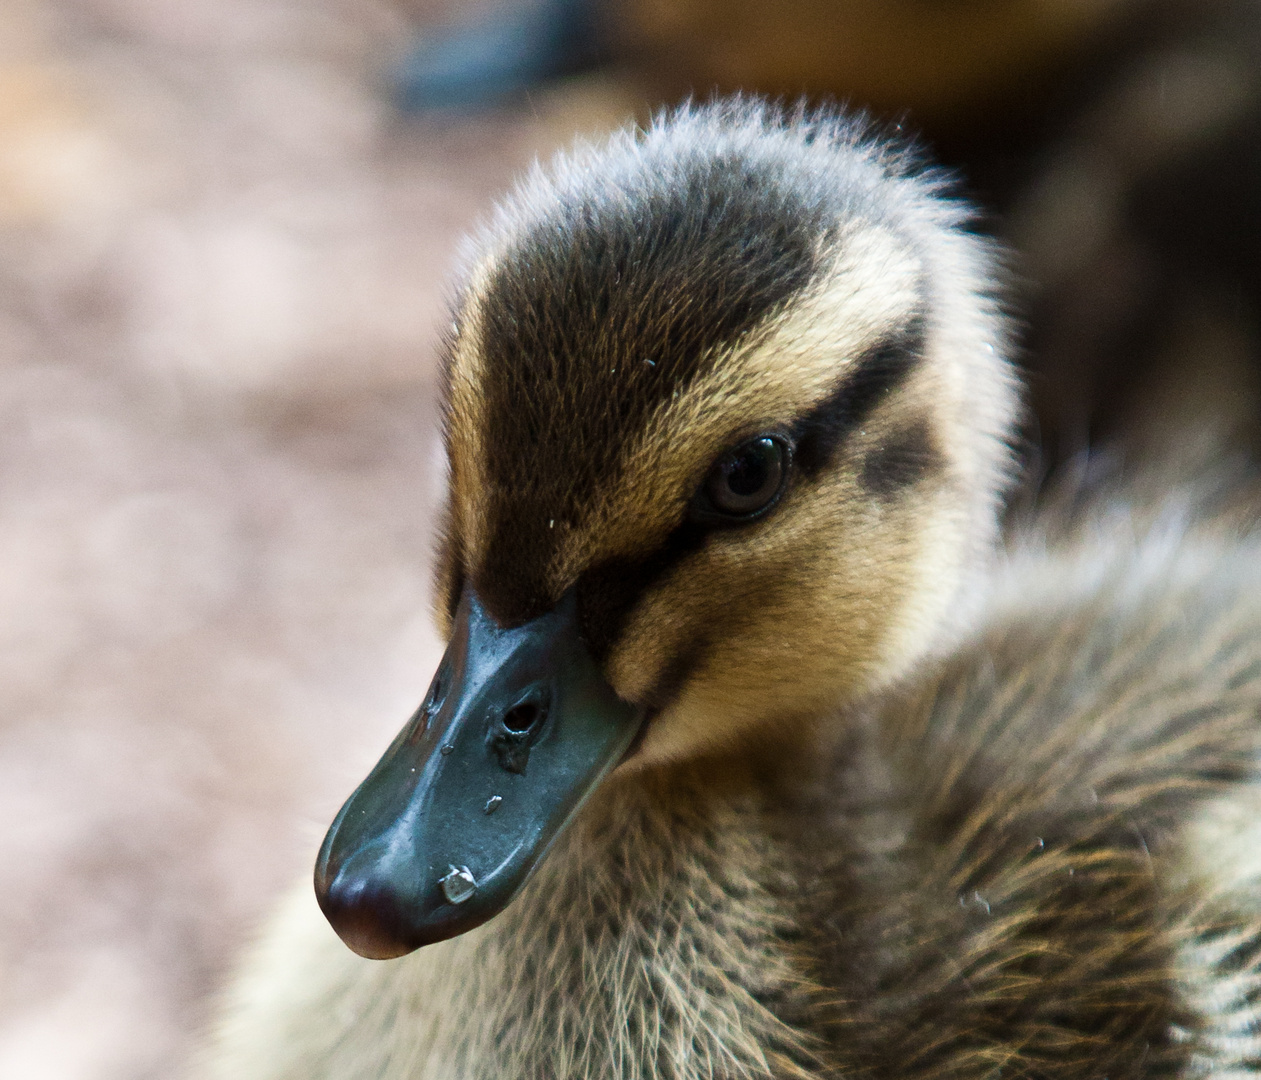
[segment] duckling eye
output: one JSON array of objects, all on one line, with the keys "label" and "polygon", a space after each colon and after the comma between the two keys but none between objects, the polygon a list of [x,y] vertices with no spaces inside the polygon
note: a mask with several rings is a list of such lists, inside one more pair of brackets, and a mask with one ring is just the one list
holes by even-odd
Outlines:
[{"label": "duckling eye", "polygon": [[778,436],[760,436],[734,448],[718,460],[711,469],[694,502],[694,515],[702,520],[745,521],[760,516],[777,502],[786,485],[792,453],[787,442]]}]

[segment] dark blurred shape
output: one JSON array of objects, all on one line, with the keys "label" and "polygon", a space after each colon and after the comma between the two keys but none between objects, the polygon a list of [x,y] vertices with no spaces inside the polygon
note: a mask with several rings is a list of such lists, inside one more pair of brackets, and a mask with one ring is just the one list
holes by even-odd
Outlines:
[{"label": "dark blurred shape", "polygon": [[1098,36],[1019,115],[988,130],[981,115],[966,136],[941,141],[947,159],[958,164],[984,205],[994,212],[994,227],[1015,250],[1020,314],[1026,319],[1026,360],[1045,461],[1051,465],[1119,435],[1152,445],[1180,430],[1207,427],[1255,455],[1261,407],[1256,388],[1261,365],[1261,7],[1246,0],[1149,0],[1132,6],[1127,19]]},{"label": "dark blurred shape", "polygon": [[629,54],[673,93],[750,90],[775,96],[832,96],[891,117],[909,111],[917,124],[938,131],[971,124],[978,111],[1004,114],[1019,108],[1084,43],[1116,23],[1128,0],[848,0],[790,0],[772,4],[757,0],[618,0],[612,5],[620,14],[619,26]]},{"label": "dark blurred shape", "polygon": [[599,67],[612,53],[600,12],[601,0],[520,0],[503,4],[487,17],[426,33],[399,68],[396,91],[400,107],[410,111],[484,105],[505,99],[546,81]]}]

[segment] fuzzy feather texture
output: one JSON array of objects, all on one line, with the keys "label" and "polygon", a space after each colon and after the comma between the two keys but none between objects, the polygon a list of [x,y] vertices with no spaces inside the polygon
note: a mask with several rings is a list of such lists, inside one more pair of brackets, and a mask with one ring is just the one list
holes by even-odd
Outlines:
[{"label": "fuzzy feather texture", "polygon": [[215,1075],[266,1078],[730,1077],[1011,1075],[1057,1077],[1243,1074],[1254,1067],[1261,988],[1261,865],[1255,853],[1261,698],[1261,551],[1257,540],[1155,527],[1137,537],[1121,528],[1100,531],[1103,507],[1084,515],[1076,541],[1047,553],[1038,537],[1015,552],[977,631],[943,663],[891,696],[837,716],[831,746],[757,775],[696,765],[619,778],[596,798],[520,897],[501,918],[468,935],[384,965],[355,958],[334,938],[306,893],[295,897],[238,988]]},{"label": "fuzzy feather texture", "polygon": [[[1253,1070],[1261,972],[1258,860],[1236,858],[1254,835],[1261,701],[1261,544],[1236,486],[1141,484],[1050,504],[996,568],[984,569],[1016,406],[987,250],[939,186],[846,121],[737,103],[686,112],[534,178],[499,217],[470,276],[449,363],[452,488],[443,581],[499,597],[503,619],[575,587],[614,686],[655,709],[641,750],[595,794],[519,896],[500,917],[468,934],[385,964],[356,958],[335,939],[305,888],[279,915],[230,997],[206,1070],[222,1080],[895,1078],[1208,1076]],[[741,210],[707,220],[705,245],[649,254],[661,263],[636,300],[610,296],[605,254],[672,222],[667,186],[700,175],[685,204],[801,207],[798,188],[834,184],[807,271],[783,296],[751,310],[745,285],[708,345],[662,356],[661,373],[606,369],[608,349],[632,356],[637,312],[670,310],[656,290],[700,274],[724,227],[766,220]],[[769,429],[795,441],[800,466],[774,512],[738,528],[698,532],[686,507],[713,460],[735,442]],[[564,355],[551,324],[577,295],[583,316],[618,310]],[[574,404],[604,393],[622,406],[575,418]],[[610,437],[584,473],[576,462],[597,429]],[[647,205],[649,228],[619,239],[619,228]],[[501,374],[519,410],[495,404]],[[511,566],[533,585],[513,597]],[[612,598],[609,567],[631,586]],[[522,331],[507,344],[496,323]]]}]

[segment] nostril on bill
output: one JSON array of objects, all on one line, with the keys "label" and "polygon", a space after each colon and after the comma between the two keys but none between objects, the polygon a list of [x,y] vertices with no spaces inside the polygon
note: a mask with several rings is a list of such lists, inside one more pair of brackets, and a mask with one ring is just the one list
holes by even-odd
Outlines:
[{"label": "nostril on bill", "polygon": [[542,710],[537,703],[527,702],[516,706],[508,711],[503,718],[504,727],[511,732],[520,734],[528,731],[542,718]]},{"label": "nostril on bill", "polygon": [[490,726],[489,743],[505,771],[524,775],[528,764],[531,747],[539,736],[547,716],[547,697],[534,694],[528,699],[520,702],[506,711]]}]

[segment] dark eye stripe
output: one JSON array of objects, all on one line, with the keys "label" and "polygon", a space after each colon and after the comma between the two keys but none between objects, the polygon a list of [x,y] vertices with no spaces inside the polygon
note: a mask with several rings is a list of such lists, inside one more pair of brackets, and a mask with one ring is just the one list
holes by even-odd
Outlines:
[{"label": "dark eye stripe", "polygon": [[[846,376],[828,398],[790,428],[797,443],[792,466],[813,474],[831,464],[847,433],[866,418],[887,394],[901,384],[922,358],[925,331],[922,317],[914,317],[902,332],[871,350]],[[579,602],[584,634],[594,655],[602,661],[622,632],[641,595],[662,579],[684,558],[703,547],[710,530],[687,518],[654,553],[641,560],[619,560],[589,569],[579,583]],[[808,461],[801,461],[804,449]]]},{"label": "dark eye stripe", "polygon": [[865,421],[886,396],[899,387],[923,360],[926,330],[924,317],[916,314],[903,330],[874,347],[854,365],[853,369],[840,379],[830,394],[791,428],[796,446],[795,463],[808,476],[831,466],[841,445],[852,430]]},{"label": "dark eye stripe", "polygon": [[881,499],[889,499],[933,473],[941,471],[945,464],[945,459],[934,438],[930,423],[925,417],[913,422],[867,454],[859,474],[859,479],[864,488]]},{"label": "dark eye stripe", "polygon": [[585,640],[594,657],[602,661],[624,629],[630,614],[642,594],[662,578],[685,557],[703,546],[708,532],[704,527],[688,520],[677,528],[655,552],[641,560],[616,560],[591,568],[582,575],[578,591],[579,610]]}]

